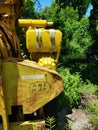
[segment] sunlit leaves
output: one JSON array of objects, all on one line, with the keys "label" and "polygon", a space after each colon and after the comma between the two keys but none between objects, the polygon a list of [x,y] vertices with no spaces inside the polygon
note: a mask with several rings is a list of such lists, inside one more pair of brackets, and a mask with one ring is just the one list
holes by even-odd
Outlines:
[{"label": "sunlit leaves", "polygon": [[72,74],[74,75],[71,74],[69,69],[65,68],[64,70],[63,68],[58,70],[64,82],[64,87],[63,91],[59,97],[59,105],[62,106],[66,106],[70,107],[77,106],[79,102],[80,98],[79,95],[78,90],[82,83],[82,80],[79,74],[78,73]]}]

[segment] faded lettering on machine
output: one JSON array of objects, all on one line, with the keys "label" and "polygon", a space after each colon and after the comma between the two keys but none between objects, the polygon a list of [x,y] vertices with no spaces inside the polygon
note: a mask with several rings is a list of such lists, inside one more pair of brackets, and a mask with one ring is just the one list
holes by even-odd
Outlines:
[{"label": "faded lettering on machine", "polygon": [[43,75],[24,75],[22,76],[22,80],[26,80],[33,79],[41,79],[45,78],[45,75],[41,74]]}]

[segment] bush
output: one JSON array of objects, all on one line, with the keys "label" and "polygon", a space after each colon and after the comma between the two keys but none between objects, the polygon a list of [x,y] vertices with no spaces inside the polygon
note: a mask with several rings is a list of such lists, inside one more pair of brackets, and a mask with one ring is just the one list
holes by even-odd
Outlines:
[{"label": "bush", "polygon": [[58,70],[64,82],[64,87],[62,92],[58,98],[60,108],[61,107],[66,106],[70,108],[78,106],[80,101],[80,96],[78,90],[79,92],[79,87],[82,87],[80,86],[84,83],[83,82],[79,74],[80,73],[71,74],[68,68],[62,69],[64,68],[62,68]]},{"label": "bush", "polygon": [[87,93],[97,95],[98,88],[97,85],[92,84],[89,80],[87,80],[84,82],[81,77],[80,73],[74,72],[76,73],[71,74],[70,71],[70,69],[68,68],[59,68],[58,71],[60,74],[64,82],[64,87],[62,92],[59,96],[58,98],[59,106],[58,104],[59,108],[61,108],[65,106],[71,108],[79,106],[81,102],[81,96],[79,95],[84,94],[89,94]]}]

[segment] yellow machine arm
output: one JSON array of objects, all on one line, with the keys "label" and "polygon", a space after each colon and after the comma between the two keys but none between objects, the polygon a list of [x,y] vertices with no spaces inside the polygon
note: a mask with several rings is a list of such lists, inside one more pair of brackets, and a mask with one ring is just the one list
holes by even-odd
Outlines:
[{"label": "yellow machine arm", "polygon": [[[61,47],[62,34],[59,30],[51,29],[46,29],[44,28],[50,27],[54,24],[52,22],[48,22],[44,20],[20,19],[20,12],[22,5],[23,7],[24,0],[0,0],[0,119],[2,119],[0,126],[0,129],[9,130],[45,130],[45,121],[43,120],[34,120],[37,110],[39,113],[39,117],[42,119],[44,116],[43,106],[52,100],[56,97],[61,93],[63,87],[63,83],[62,79],[56,71],[56,65],[58,61],[60,53]],[[20,45],[17,34],[16,33],[16,23],[19,25],[17,26],[25,29],[26,45],[28,52],[30,55],[30,60],[27,60],[21,59],[21,52]]]}]

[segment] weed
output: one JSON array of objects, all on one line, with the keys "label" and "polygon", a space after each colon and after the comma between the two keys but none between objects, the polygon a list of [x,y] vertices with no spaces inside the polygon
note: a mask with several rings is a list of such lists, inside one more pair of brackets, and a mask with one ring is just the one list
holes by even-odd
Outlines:
[{"label": "weed", "polygon": [[65,129],[67,130],[71,130],[71,125],[70,125],[67,123],[65,123]]},{"label": "weed", "polygon": [[47,130],[52,130],[55,126],[55,118],[54,117],[50,117],[48,116],[45,121],[46,121],[46,126],[47,126],[49,127],[45,129]]},{"label": "weed", "polygon": [[91,117],[91,119],[90,117],[91,122],[95,128],[98,128],[98,104],[93,103],[89,103],[88,106],[88,113],[90,113]]}]

